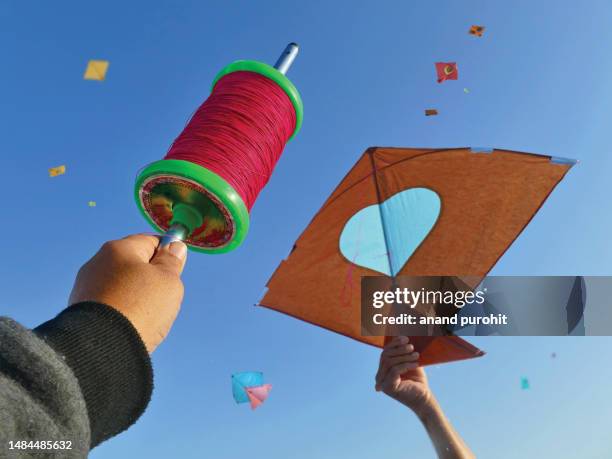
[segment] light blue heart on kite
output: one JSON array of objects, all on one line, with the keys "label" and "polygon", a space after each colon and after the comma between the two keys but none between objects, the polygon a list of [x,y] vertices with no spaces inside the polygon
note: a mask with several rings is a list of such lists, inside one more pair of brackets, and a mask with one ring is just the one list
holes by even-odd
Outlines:
[{"label": "light blue heart on kite", "polygon": [[372,205],[362,209],[351,217],[344,227],[340,237],[339,243],[341,254],[352,263],[389,275],[396,275],[411,257],[433,228],[440,214],[441,200],[437,193],[427,188],[410,188],[394,195],[381,204]]}]

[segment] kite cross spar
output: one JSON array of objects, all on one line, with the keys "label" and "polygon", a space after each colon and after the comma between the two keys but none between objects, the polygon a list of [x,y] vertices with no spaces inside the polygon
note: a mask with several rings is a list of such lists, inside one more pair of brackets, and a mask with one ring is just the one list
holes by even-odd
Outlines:
[{"label": "kite cross spar", "polygon": [[285,75],[298,54],[298,45],[290,42],[273,67],[262,62],[247,60],[236,61],[221,70],[213,82],[211,95],[196,111],[182,132],[175,140],[164,158],[145,167],[136,179],[135,198],[142,215],[157,231],[165,233],[160,243],[160,248],[176,240],[183,240],[192,250],[211,254],[228,252],[239,246],[247,235],[249,224],[249,212],[259,193],[267,183],[286,143],[300,130],[303,114],[303,105],[298,91]]}]

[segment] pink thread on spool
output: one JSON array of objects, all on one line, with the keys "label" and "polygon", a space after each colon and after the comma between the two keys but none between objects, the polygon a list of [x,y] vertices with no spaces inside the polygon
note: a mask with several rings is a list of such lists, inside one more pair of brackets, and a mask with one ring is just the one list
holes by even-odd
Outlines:
[{"label": "pink thread on spool", "polygon": [[239,194],[250,211],[258,195],[268,181],[285,145],[295,130],[296,124],[296,113],[291,101],[282,88],[273,81],[262,75],[246,71],[238,71],[223,76],[216,84],[211,95],[197,110],[183,131],[173,143],[164,159],[174,159],[192,162],[208,169],[225,179]]}]

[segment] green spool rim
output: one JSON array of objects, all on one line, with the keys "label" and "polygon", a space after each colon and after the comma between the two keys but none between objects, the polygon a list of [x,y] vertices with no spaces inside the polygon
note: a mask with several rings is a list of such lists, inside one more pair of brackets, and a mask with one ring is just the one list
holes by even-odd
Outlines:
[{"label": "green spool rim", "polygon": [[163,229],[159,227],[146,211],[140,198],[140,192],[144,182],[148,179],[157,175],[168,175],[180,177],[194,181],[217,197],[229,211],[234,221],[235,227],[235,232],[233,237],[225,246],[217,248],[205,248],[187,244],[190,249],[194,251],[211,254],[228,252],[239,246],[247,235],[249,227],[249,213],[239,194],[235,191],[231,185],[218,175],[203,167],[187,161],[169,159],[167,160],[160,160],[150,164],[139,174],[135,186],[135,199],[141,213],[153,228],[157,231],[163,233]]},{"label": "green spool rim", "polygon": [[303,121],[303,105],[301,97],[297,89],[289,79],[275,68],[267,64],[261,62],[249,60],[239,60],[228,65],[219,72],[213,81],[211,88],[211,93],[219,79],[228,74],[239,71],[247,71],[260,74],[272,80],[280,86],[290,99],[295,110],[296,116],[296,125],[293,133],[289,140],[293,139],[300,129]]}]

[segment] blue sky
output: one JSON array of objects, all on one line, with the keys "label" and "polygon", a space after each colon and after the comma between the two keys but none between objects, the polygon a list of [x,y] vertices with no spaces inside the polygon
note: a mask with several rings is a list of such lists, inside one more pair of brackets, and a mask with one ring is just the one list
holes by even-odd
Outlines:
[{"label": "blue sky", "polygon": [[[106,240],[148,230],[131,197],[138,168],[161,157],[195,108],[206,97],[215,73],[233,60],[247,58],[273,63],[288,41],[298,41],[302,50],[289,76],[300,90],[306,110],[302,132],[287,148],[272,179],[252,211],[250,234],[242,248],[221,257],[191,254],[185,271],[186,299],[170,336],[153,356],[156,375],[154,397],[144,416],[127,432],[95,449],[92,458],[308,458],[435,457],[426,435],[410,412],[372,389],[378,354],[377,350],[263,308],[254,308],[267,280],[321,203],[368,146],[442,147],[487,146],[576,158],[580,161],[492,272],[505,275],[608,275],[612,273],[611,153],[610,142],[612,7],[607,1],[441,1],[166,2],[24,2],[4,0],[0,5],[0,106],[3,225],[0,312],[33,327],[64,308],[77,269]],[[610,458],[612,447],[609,438],[612,340],[605,338],[481,338],[471,340],[488,352],[482,359],[430,368],[430,382],[449,416],[480,458]],[[255,412],[231,399],[230,373],[258,369],[274,387],[266,405]],[[105,83],[82,80],[88,59],[106,59],[111,62]],[[461,80],[436,84],[434,61],[458,61]],[[64,176],[49,180],[46,169],[63,163],[68,167]],[[485,37],[478,39],[466,34],[470,24],[486,25]],[[423,117],[424,108],[438,108],[439,117]],[[531,390],[520,390],[520,377],[530,378]]]}]

